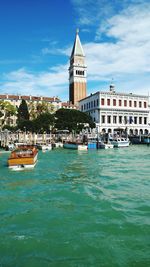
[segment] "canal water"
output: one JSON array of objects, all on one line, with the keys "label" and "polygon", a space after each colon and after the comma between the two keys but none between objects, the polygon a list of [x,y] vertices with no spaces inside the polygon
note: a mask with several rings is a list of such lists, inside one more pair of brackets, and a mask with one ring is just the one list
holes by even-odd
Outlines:
[{"label": "canal water", "polygon": [[0,154],[0,267],[7,267],[81,267],[85,266],[102,267],[146,267],[150,266],[150,151],[150,147],[146,146],[135,146],[133,145],[127,148],[81,152],[70,150],[61,149],[50,151],[45,153],[39,152],[38,158],[38,162],[34,170],[18,172],[14,172],[9,170],[6,165],[8,154]]}]

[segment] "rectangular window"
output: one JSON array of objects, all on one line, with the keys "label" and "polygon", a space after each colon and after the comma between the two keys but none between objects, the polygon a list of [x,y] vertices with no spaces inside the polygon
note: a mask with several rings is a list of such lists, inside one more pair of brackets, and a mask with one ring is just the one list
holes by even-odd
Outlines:
[{"label": "rectangular window", "polygon": [[91,108],[93,108],[93,101],[91,101]]},{"label": "rectangular window", "polygon": [[122,102],[119,98],[119,106],[123,105],[122,104]]},{"label": "rectangular window", "polygon": [[122,116],[119,116],[119,124],[122,124]]},{"label": "rectangular window", "polygon": [[88,108],[88,102],[87,104],[87,110]]},{"label": "rectangular window", "polygon": [[113,99],[113,106],[116,106],[116,99]]},{"label": "rectangular window", "polygon": [[129,100],[129,107],[132,107],[132,102],[133,101]]},{"label": "rectangular window", "polygon": [[140,100],[139,102],[139,108],[143,107],[142,106],[142,102]]},{"label": "rectangular window", "polygon": [[82,104],[81,109],[83,112],[83,106]]},{"label": "rectangular window", "polygon": [[142,124],[142,117],[139,117],[139,124]]},{"label": "rectangular window", "polygon": [[134,101],[134,107],[137,107],[137,101]]},{"label": "rectangular window", "polygon": [[94,108],[95,106],[95,99],[94,101]]},{"label": "rectangular window", "polygon": [[104,105],[105,103],[104,98],[102,98],[101,101],[101,105]]},{"label": "rectangular window", "polygon": [[144,117],[144,123],[146,126],[147,122],[147,117]]},{"label": "rectangular window", "polygon": [[127,104],[127,100],[124,100],[124,105],[126,108]]},{"label": "rectangular window", "polygon": [[97,107],[99,104],[99,99],[97,99]]},{"label": "rectangular window", "polygon": [[90,101],[89,103],[89,110],[90,108]]},{"label": "rectangular window", "polygon": [[102,118],[102,123],[105,123],[105,115],[102,115],[101,120]]},{"label": "rectangular window", "polygon": [[129,116],[129,124],[132,124],[133,123],[133,119],[132,116]]},{"label": "rectangular window", "polygon": [[111,116],[109,114],[107,117],[107,123],[111,124],[109,123],[111,123]]},{"label": "rectangular window", "polygon": [[86,109],[86,105],[84,103],[84,111]]},{"label": "rectangular window", "polygon": [[147,108],[147,104],[148,103],[144,102],[144,108]]},{"label": "rectangular window", "polygon": [[107,99],[107,105],[110,106],[110,99]]},{"label": "rectangular window", "polygon": [[137,117],[134,117],[134,124],[137,124]]},{"label": "rectangular window", "polygon": [[128,120],[127,122],[127,116],[124,116],[124,124],[127,124]]},{"label": "rectangular window", "polygon": [[116,124],[117,122],[117,116],[113,116],[113,123]]}]

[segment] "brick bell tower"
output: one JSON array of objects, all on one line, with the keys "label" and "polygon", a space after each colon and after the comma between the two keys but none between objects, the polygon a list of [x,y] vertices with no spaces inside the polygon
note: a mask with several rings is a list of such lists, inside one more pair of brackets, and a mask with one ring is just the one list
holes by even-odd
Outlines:
[{"label": "brick bell tower", "polygon": [[86,97],[86,71],[87,67],[85,64],[85,56],[80,40],[78,33],[79,33],[79,30],[77,30],[73,48],[72,51],[70,59],[69,76],[69,101],[73,104],[78,106],[78,101]]}]

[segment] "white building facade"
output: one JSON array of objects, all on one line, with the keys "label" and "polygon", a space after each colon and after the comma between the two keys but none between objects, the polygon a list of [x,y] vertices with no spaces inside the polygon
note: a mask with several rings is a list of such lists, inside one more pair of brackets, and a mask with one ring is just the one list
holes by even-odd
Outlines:
[{"label": "white building facade", "polygon": [[118,130],[127,131],[128,134],[133,134],[137,135],[142,134],[150,134],[150,116],[149,97],[147,96],[138,95],[130,93],[131,94],[119,93],[115,93],[114,85],[110,85],[110,91],[106,92],[102,92],[100,91],[93,94],[79,101],[79,107],[80,111],[86,112],[92,117],[97,126],[98,132],[112,133]]}]

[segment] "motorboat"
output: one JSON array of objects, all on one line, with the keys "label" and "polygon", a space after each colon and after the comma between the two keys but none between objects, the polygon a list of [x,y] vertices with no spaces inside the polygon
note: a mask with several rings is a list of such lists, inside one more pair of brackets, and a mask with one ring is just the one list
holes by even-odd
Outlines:
[{"label": "motorboat", "polygon": [[114,145],[110,143],[98,142],[97,144],[97,148],[100,149],[105,149],[114,148]]},{"label": "motorboat", "polygon": [[38,144],[37,147],[38,149],[44,151],[48,151],[52,150],[52,144],[50,143],[48,144]]},{"label": "motorboat", "polygon": [[83,150],[87,150],[88,148],[88,146],[82,143],[76,142],[65,142],[63,145],[63,147],[68,149]]},{"label": "motorboat", "polygon": [[109,139],[110,143],[114,145],[114,147],[119,147],[117,148],[122,147],[128,147],[130,143],[128,138],[120,137],[114,137],[116,138]]},{"label": "motorboat", "polygon": [[35,167],[37,161],[38,151],[36,147],[32,146],[25,145],[27,146],[21,146],[12,151],[9,158],[8,159],[8,167],[13,170],[22,170],[30,168],[34,168],[34,165]]}]

